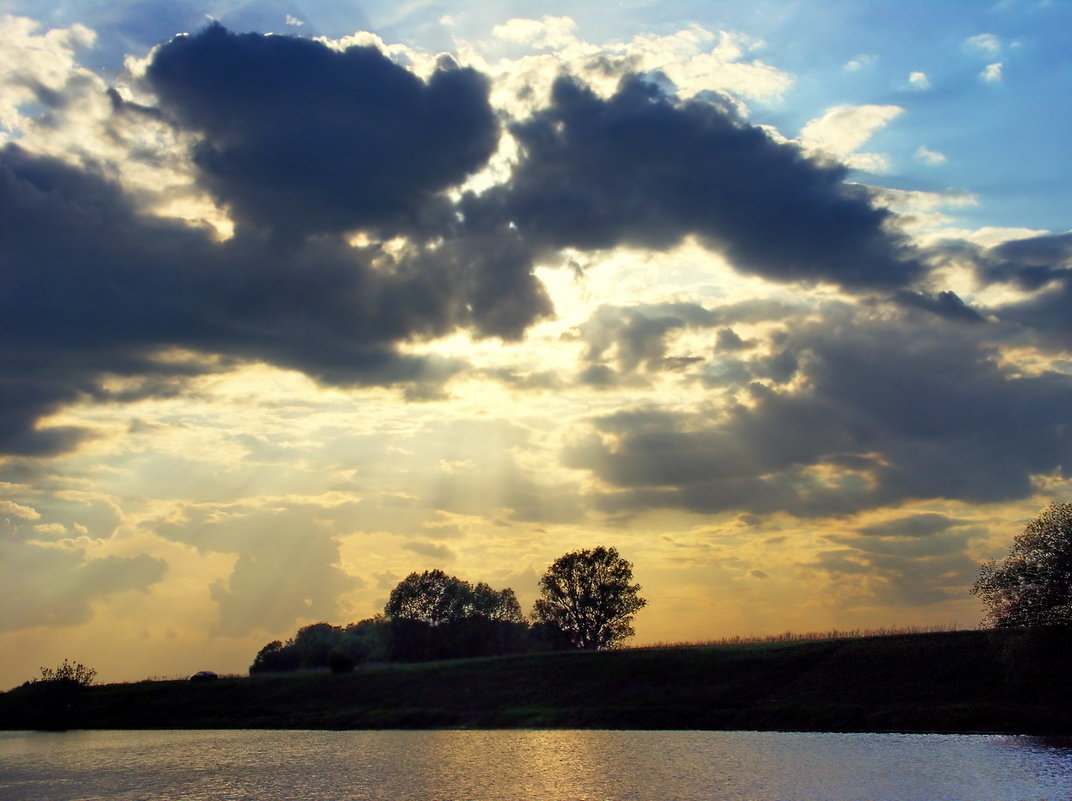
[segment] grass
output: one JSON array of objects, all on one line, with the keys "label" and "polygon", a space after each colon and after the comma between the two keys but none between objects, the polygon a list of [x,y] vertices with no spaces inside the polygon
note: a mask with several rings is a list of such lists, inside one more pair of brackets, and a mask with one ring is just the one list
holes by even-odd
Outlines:
[{"label": "grass", "polygon": [[805,642],[840,639],[853,639],[958,631],[965,630],[955,625],[949,626],[938,625],[932,626],[888,627],[844,630],[834,629],[818,632],[797,632],[787,631],[780,633],[764,635],[738,635],[697,642],[662,642],[635,648],[658,648],[768,644],[795,642]]},{"label": "grass", "polygon": [[1065,684],[1072,664],[1072,639],[1068,635],[1014,631],[942,631],[850,636],[786,636],[739,642],[637,648],[595,653],[570,652],[404,665],[368,666],[348,675],[306,674],[225,678],[212,682],[165,681],[95,686],[60,711],[24,689],[0,694],[0,728],[303,728],[326,729],[385,728],[548,728],[759,729],[849,731],[973,731],[1072,734],[1072,696]]}]

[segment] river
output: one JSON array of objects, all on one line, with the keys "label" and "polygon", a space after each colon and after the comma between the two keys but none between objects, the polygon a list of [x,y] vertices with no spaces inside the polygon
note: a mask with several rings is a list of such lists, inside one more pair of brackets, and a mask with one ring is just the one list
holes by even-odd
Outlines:
[{"label": "river", "polygon": [[1072,742],[1013,736],[739,732],[559,731],[93,731],[50,733],[0,732],[0,801],[19,801],[529,801],[776,801],[1037,801],[1072,798]]}]

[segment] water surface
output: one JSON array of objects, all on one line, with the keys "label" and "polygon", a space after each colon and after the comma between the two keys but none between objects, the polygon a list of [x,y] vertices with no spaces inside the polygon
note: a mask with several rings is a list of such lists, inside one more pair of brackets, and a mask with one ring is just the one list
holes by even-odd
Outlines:
[{"label": "water surface", "polygon": [[423,799],[430,801],[625,801],[811,801],[1033,801],[1072,798],[1072,750],[1069,743],[1026,737],[1003,736],[733,732],[532,731],[216,731],[88,732],[52,733],[0,732],[0,801],[335,801]]}]

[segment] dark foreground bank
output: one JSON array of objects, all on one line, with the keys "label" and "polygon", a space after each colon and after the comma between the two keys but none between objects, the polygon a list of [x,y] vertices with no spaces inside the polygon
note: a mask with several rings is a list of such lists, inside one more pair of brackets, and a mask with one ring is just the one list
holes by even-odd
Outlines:
[{"label": "dark foreground bank", "polygon": [[52,697],[35,685],[0,694],[0,729],[62,728],[139,729],[170,728],[292,728],[315,729],[443,728],[521,728],[733,729],[823,731],[1005,732],[1072,735],[1071,638],[1063,631],[979,631],[921,634],[795,643],[626,650],[594,653],[575,652],[364,668],[350,674],[280,675],[198,682],[178,681],[104,685]]}]

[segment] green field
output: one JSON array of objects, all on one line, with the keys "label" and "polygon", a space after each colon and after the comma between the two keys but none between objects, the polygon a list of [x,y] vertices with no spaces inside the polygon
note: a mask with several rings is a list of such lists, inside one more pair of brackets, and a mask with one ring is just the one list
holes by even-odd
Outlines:
[{"label": "green field", "polygon": [[318,729],[435,728],[586,728],[972,732],[1072,734],[1072,692],[1069,688],[1072,640],[1066,631],[1005,631],[946,632],[814,641],[570,652],[404,665],[368,666],[349,674],[292,674],[221,679],[213,682],[157,681],[95,686],[60,700],[45,698],[34,685],[0,694],[0,727],[7,729],[51,728],[295,728]]}]

